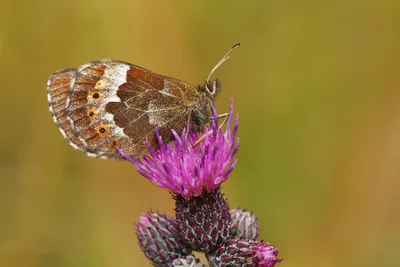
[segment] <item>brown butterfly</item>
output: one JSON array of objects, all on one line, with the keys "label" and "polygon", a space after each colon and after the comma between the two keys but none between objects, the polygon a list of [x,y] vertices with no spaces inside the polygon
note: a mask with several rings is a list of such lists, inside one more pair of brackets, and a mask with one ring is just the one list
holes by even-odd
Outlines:
[{"label": "brown butterfly", "polygon": [[224,56],[211,71],[204,85],[195,86],[189,83],[155,73],[151,71],[129,63],[115,60],[100,60],[76,68],[64,69],[51,74],[47,84],[47,95],[51,114],[55,123],[62,134],[74,148],[80,150],[93,157],[110,158],[121,158],[116,145],[129,156],[137,156],[146,152],[146,137],[153,148],[157,148],[157,141],[155,135],[155,125],[166,143],[172,139],[171,129],[181,132],[187,123],[196,131],[200,131],[210,119],[214,100],[220,89],[220,83],[217,78],[212,84],[209,77],[221,64],[229,58],[228,54],[240,44],[235,44]]}]

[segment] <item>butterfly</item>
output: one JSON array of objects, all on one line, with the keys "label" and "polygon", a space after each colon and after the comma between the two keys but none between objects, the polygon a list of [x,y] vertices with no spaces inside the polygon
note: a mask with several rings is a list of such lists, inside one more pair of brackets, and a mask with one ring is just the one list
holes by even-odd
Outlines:
[{"label": "butterfly", "polygon": [[156,148],[158,143],[156,139],[155,130],[156,125],[165,143],[173,139],[171,128],[180,133],[187,124],[195,131],[201,131],[211,118],[214,100],[220,90],[221,85],[218,78],[213,82],[209,82],[211,75],[221,64],[229,58],[228,54],[241,44],[236,44],[230,49],[211,71],[204,85],[195,85],[173,78],[165,76],[126,62],[115,60],[100,60],[74,68],[63,69],[52,74],[47,82],[47,95],[50,112],[54,121],[61,133],[75,149],[82,151],[91,157],[110,158],[121,158],[116,146],[130,156],[138,156],[143,154],[147,151],[146,138],[152,148]]}]

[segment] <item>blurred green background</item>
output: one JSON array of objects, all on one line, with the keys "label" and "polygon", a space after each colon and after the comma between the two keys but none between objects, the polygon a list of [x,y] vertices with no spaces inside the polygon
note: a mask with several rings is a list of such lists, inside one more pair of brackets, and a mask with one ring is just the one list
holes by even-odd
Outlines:
[{"label": "blurred green background", "polygon": [[223,188],[231,206],[251,209],[259,216],[261,227],[261,238],[277,246],[284,261],[281,266],[301,267],[360,266],[399,266],[400,212],[400,2],[367,0],[339,1],[296,0],[236,1],[76,1],[20,1],[2,0],[0,4],[0,82],[1,97],[0,166],[0,266],[22,267],[35,266],[51,267],[78,266],[149,266],[149,262],[140,252],[131,223],[150,208],[173,215],[173,203],[168,192],[153,186],[136,172],[134,166],[125,162],[90,158],[70,147],[56,128],[47,109],[46,84],[49,75],[59,69],[76,66],[102,58],[120,59],[192,83],[203,83],[210,70],[229,47],[238,42],[243,44],[216,73],[223,83],[223,90],[217,101],[218,111],[228,111],[231,96],[241,120],[239,135],[242,144],[238,155],[239,163]]}]

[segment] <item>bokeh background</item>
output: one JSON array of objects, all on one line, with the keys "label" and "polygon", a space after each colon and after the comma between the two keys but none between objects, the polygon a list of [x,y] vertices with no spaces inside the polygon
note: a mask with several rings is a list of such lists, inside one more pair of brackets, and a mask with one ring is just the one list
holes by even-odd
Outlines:
[{"label": "bokeh background", "polygon": [[223,188],[231,206],[251,209],[258,215],[262,229],[261,238],[277,246],[284,261],[281,266],[295,267],[366,266],[400,266],[399,242],[400,238],[400,2],[396,0],[306,1],[287,0],[245,1],[93,1],[20,1],[2,0],[0,11],[0,88],[1,92],[0,173],[0,267],[149,266],[149,261],[140,252],[131,223],[150,208],[173,215],[173,203],[168,192],[153,186],[136,172],[128,162],[94,159],[72,149],[57,130],[47,109],[46,84],[49,75],[59,69],[76,66],[102,58],[121,59],[160,73],[194,83],[202,83],[214,65],[230,46],[238,42],[243,44],[216,73],[223,83],[223,90],[217,101],[218,111],[227,111],[231,96],[241,120],[239,134],[241,146],[238,156],[239,163]]}]

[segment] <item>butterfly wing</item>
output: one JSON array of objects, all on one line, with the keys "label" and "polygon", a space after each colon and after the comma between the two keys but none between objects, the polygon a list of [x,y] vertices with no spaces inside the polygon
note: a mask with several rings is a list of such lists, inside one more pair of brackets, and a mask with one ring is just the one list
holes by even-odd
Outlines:
[{"label": "butterfly wing", "polygon": [[171,140],[170,128],[180,132],[188,119],[189,107],[199,96],[195,87],[187,83],[155,73],[140,67],[125,62],[109,60],[103,60],[84,65],[76,69],[71,69],[57,72],[50,77],[48,87],[49,104],[55,121],[64,135],[75,148],[83,151],[90,156],[107,158],[120,156],[115,147],[120,147],[127,155],[136,156],[146,152],[146,137],[152,147],[157,147],[154,130],[157,124],[165,142]]}]

